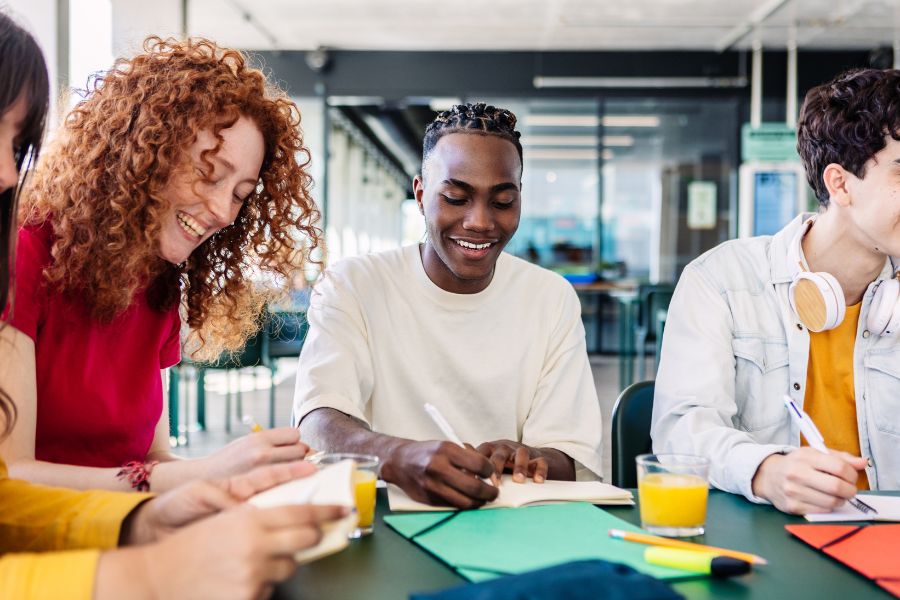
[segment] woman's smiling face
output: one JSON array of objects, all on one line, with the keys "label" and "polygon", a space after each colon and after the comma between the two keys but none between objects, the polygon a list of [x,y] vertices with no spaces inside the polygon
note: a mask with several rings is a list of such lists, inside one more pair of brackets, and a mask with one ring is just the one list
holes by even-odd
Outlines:
[{"label": "woman's smiling face", "polygon": [[496,136],[476,133],[450,133],[439,140],[423,166],[423,174],[414,179],[414,189],[416,200],[426,220],[427,239],[423,253],[423,264],[430,279],[444,290],[455,293],[474,293],[484,290],[490,283],[498,257],[518,227],[521,210],[520,196],[522,167],[516,147],[509,141]]},{"label": "woman's smiling face", "polygon": [[263,136],[256,124],[246,117],[240,117],[232,127],[220,131],[223,141],[217,153],[206,155],[207,162],[203,160],[203,152],[214,149],[217,141],[211,130],[202,130],[189,150],[189,168],[176,171],[161,192],[170,204],[170,209],[163,222],[159,240],[159,255],[168,262],[178,264],[184,262],[197,247],[221,229],[231,224],[236,219],[244,200],[256,189],[265,152]]}]

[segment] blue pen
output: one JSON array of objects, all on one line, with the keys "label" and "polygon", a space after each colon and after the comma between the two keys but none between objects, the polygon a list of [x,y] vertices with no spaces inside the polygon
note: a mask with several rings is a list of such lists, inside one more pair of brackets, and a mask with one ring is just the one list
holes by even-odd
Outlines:
[{"label": "blue pen", "polygon": [[[792,419],[798,426],[810,447],[824,453],[828,453],[828,449],[821,434],[810,417],[800,408],[796,404],[790,396],[785,395],[783,400]],[[853,497],[847,501],[860,512],[878,514],[877,510],[864,502],[857,497]]]}]

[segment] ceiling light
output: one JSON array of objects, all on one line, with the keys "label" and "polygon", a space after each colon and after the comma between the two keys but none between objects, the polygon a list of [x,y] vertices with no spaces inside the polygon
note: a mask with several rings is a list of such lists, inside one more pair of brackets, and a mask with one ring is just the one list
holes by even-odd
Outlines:
[{"label": "ceiling light", "polygon": [[449,110],[455,105],[462,104],[462,100],[457,97],[435,97],[430,99],[429,104],[430,109],[435,112],[441,112]]},{"label": "ceiling light", "polygon": [[530,126],[556,126],[563,127],[568,126],[591,127],[597,127],[599,124],[599,118],[594,115],[573,115],[551,114],[530,114],[525,116],[525,123]]},{"label": "ceiling light", "polygon": [[604,146],[613,146],[622,147],[633,146],[635,141],[633,136],[627,135],[611,135],[607,136],[603,136],[602,140]]},{"label": "ceiling light", "polygon": [[604,127],[658,127],[661,121],[660,117],[655,115],[607,115],[602,118],[602,123]]},{"label": "ceiling light", "polygon": [[536,76],[533,81],[534,87],[539,89],[546,88],[608,88],[655,89],[664,88],[668,89],[689,88],[738,88],[747,87],[747,77],[600,77],[552,77]]},{"label": "ceiling light", "polygon": [[595,115],[537,114],[530,114],[525,116],[524,121],[528,126],[585,127],[598,127],[601,123],[605,127],[658,127],[662,121],[658,115],[604,115],[602,120]]},{"label": "ceiling light", "polygon": [[382,106],[385,102],[384,98],[380,96],[362,96],[340,95],[333,95],[328,97],[327,101],[329,106]]},{"label": "ceiling light", "polygon": [[597,146],[598,142],[597,136],[589,135],[560,135],[556,136],[550,135],[529,135],[521,137],[521,144],[528,146],[588,146],[592,147]]},{"label": "ceiling light", "polygon": [[537,149],[525,152],[525,158],[529,160],[586,160],[597,161],[599,156],[597,150],[593,149]]}]

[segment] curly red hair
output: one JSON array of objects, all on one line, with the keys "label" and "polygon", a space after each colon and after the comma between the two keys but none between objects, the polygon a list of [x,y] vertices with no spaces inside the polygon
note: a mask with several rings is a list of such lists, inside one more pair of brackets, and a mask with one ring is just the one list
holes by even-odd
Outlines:
[{"label": "curly red hair", "polygon": [[[132,303],[138,290],[147,289],[151,306],[163,311],[181,301],[183,318],[191,330],[189,344],[196,358],[209,359],[240,348],[257,329],[266,294],[251,283],[251,271],[288,277],[320,243],[320,231],[315,225],[319,214],[310,195],[309,152],[303,143],[299,110],[282,90],[268,86],[263,72],[251,67],[241,52],[220,47],[206,39],[179,40],[150,37],[144,43],[144,52],[129,59],[119,59],[108,72],[95,78],[86,97],[70,112],[55,141],[48,150],[23,198],[22,217],[26,224],[52,223],[56,237],[52,250],[54,261],[45,271],[46,280],[60,293],[76,293],[91,307],[93,318],[107,323]],[[233,125],[242,115],[252,120],[263,134],[265,153],[257,188],[245,201],[234,224],[221,230],[197,248],[183,265],[170,265],[158,256],[160,225],[170,206],[160,192],[172,176],[189,165],[189,149],[201,131],[210,129],[219,141],[215,149],[204,154],[204,160],[222,146],[221,131]]]}]

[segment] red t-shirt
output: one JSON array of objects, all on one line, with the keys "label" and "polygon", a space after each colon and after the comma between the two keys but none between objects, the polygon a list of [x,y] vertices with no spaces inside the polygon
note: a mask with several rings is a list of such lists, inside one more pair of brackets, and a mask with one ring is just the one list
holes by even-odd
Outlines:
[{"label": "red t-shirt", "polygon": [[37,226],[19,230],[15,274],[15,299],[10,324],[34,340],[36,356],[37,408],[35,451],[37,460],[85,466],[114,467],[132,460],[144,460],[152,442],[162,409],[163,394],[160,370],[178,363],[180,359],[180,319],[177,305],[164,313],[151,309],[143,292],[137,294],[131,306],[109,323],[103,324],[92,318],[88,307],[76,297],[52,292],[43,278],[43,271],[51,262],[52,226]]}]

